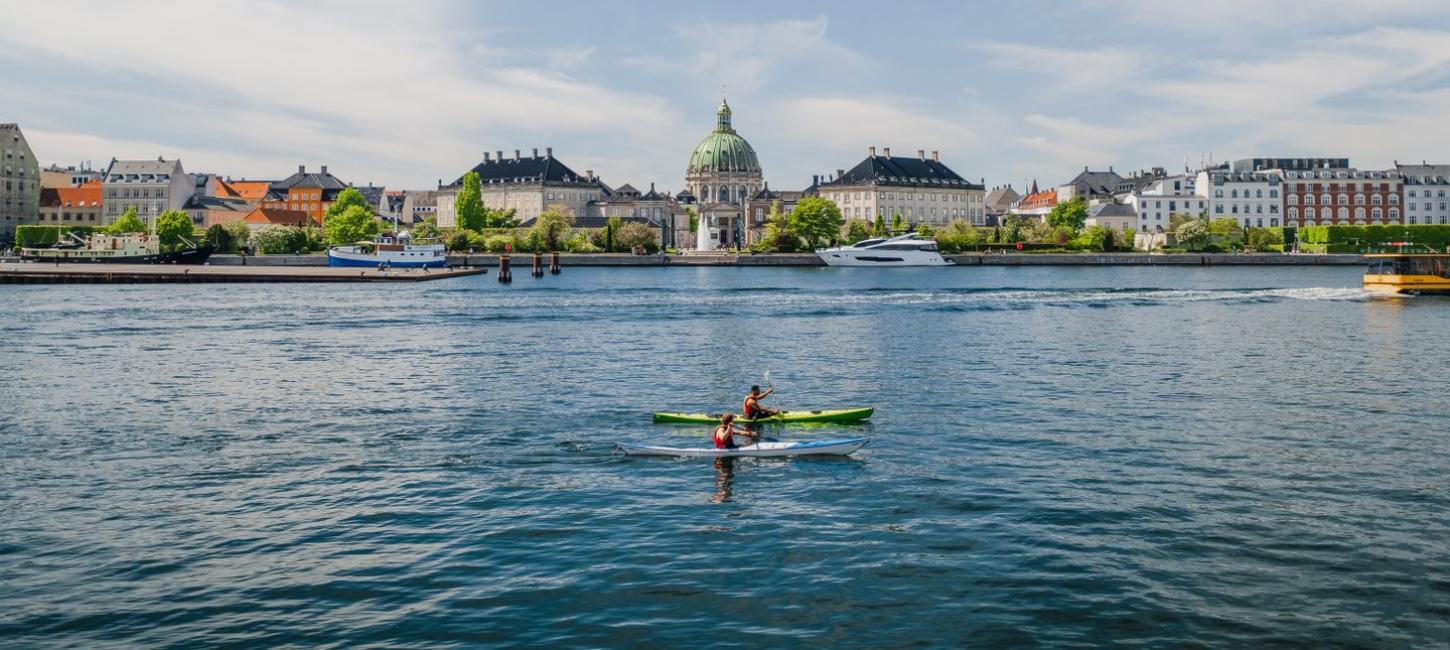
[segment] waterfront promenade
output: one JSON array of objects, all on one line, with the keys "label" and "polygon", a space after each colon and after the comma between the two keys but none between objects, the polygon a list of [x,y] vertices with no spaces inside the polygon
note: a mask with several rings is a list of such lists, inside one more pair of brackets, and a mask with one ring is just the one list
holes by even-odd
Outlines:
[{"label": "waterfront promenade", "polygon": [[[998,266],[1359,266],[1364,264],[1363,256],[1354,254],[1199,254],[1088,253],[1042,254],[956,254],[943,256],[961,266],[985,265]],[[584,254],[560,254],[560,265],[568,267],[666,266],[825,266],[815,254],[743,254],[669,255]],[[325,255],[290,255],[247,257],[232,255],[213,255],[210,263],[215,266],[245,265],[250,266],[327,266]],[[497,267],[499,256],[494,254],[449,255],[449,263],[458,266]],[[511,255],[512,268],[525,271],[532,264],[532,254]],[[550,258],[546,254],[542,263],[547,266]]]}]

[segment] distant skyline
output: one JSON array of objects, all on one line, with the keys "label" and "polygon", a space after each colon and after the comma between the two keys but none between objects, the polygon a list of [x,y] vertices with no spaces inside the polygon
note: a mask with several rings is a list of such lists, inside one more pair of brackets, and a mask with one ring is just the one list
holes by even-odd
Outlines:
[{"label": "distant skyline", "polygon": [[19,122],[41,164],[107,163],[110,158],[180,157],[188,171],[271,179],[324,164],[344,181],[420,190],[451,181],[490,151],[553,147],[555,155],[581,173],[591,168],[609,184],[679,190],[693,146],[712,129],[723,86],[734,111],[734,127],[752,143],[773,189],[800,189],[815,175],[853,166],[873,144],[903,156],[933,150],[963,177],[989,185],[1059,184],[1087,166],[1121,172],[1254,156],[1346,156],[1360,168],[1386,168],[1395,161],[1450,161],[1450,3],[1324,0],[1186,2],[1110,1],[982,3],[671,3],[628,1],[583,3],[349,2],[0,2],[0,122]]}]

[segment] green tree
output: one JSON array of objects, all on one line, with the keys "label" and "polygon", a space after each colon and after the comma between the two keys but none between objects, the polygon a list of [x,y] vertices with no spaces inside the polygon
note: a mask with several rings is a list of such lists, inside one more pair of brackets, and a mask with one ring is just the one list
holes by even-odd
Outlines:
[{"label": "green tree", "polygon": [[621,225],[615,237],[618,246],[623,250],[632,250],[636,247],[640,247],[648,254],[653,254],[659,250],[659,244],[658,237],[652,229],[640,222],[631,222]]},{"label": "green tree", "polygon": [[333,245],[344,245],[373,239],[381,230],[381,225],[371,210],[363,206],[353,205],[341,213],[333,214],[330,209],[324,224],[327,243]]},{"label": "green tree", "polygon": [[846,223],[843,229],[843,241],[848,244],[853,244],[868,239],[872,237],[872,227],[870,223],[862,219],[850,219]]},{"label": "green tree", "polygon": [[[833,201],[819,197],[803,197],[787,218],[789,232],[805,240],[810,247],[814,248],[824,241],[828,241],[839,233],[843,220],[839,209]],[[772,213],[776,212],[779,207],[773,206]]]},{"label": "green tree", "polygon": [[1225,217],[1214,219],[1209,223],[1209,229],[1212,236],[1225,243],[1233,245],[1241,245],[1244,240],[1244,231],[1237,219]]},{"label": "green tree", "polygon": [[538,216],[528,234],[530,241],[528,245],[531,249],[543,251],[561,251],[564,244],[569,238],[571,228],[575,222],[575,216],[565,205],[551,205],[547,210]]},{"label": "green tree", "polygon": [[105,230],[110,234],[143,233],[148,232],[148,228],[144,222],[140,220],[135,209],[131,208],[126,211],[118,220],[108,226]]},{"label": "green tree", "polygon": [[916,232],[919,236],[929,238],[934,237],[935,233],[934,229],[929,224],[923,223],[918,225]]},{"label": "green tree", "polygon": [[204,240],[205,245],[212,247],[214,251],[221,252],[227,252],[233,250],[233,235],[221,224],[217,224],[207,228]]},{"label": "green tree", "polygon": [[250,241],[251,229],[246,222],[238,220],[225,224],[225,229],[231,236],[231,245],[229,250],[234,251],[239,251],[248,247]]},{"label": "green tree", "polygon": [[607,219],[604,231],[604,245],[603,247],[605,252],[616,252],[616,235],[623,224],[621,217],[613,216]]},{"label": "green tree", "polygon": [[1014,214],[1008,216],[1005,223],[1006,231],[1003,237],[999,237],[999,243],[1017,243],[1023,241],[1022,232],[1022,220],[1020,216]]},{"label": "green tree", "polygon": [[758,252],[794,252],[800,249],[801,238],[791,231],[789,219],[782,209],[779,201],[772,203],[772,207],[766,219],[766,233],[758,243],[752,246],[752,250]]},{"label": "green tree", "polygon": [[486,210],[486,227],[492,229],[510,229],[518,227],[519,223],[516,217],[516,211],[513,207],[505,210],[496,210],[490,209]]},{"label": "green tree", "polygon": [[1281,251],[1284,244],[1283,230],[1279,228],[1249,228],[1246,234],[1245,244],[1248,249],[1254,251],[1268,251],[1277,247]]},{"label": "green tree", "polygon": [[414,224],[411,230],[411,235],[415,240],[422,239],[442,239],[442,231],[437,227],[436,218],[430,217],[424,221]]},{"label": "green tree", "polygon": [[306,245],[304,232],[300,228],[290,227],[274,224],[268,224],[258,228],[251,234],[251,239],[260,254],[295,254],[303,251]]},{"label": "green tree", "polygon": [[356,188],[348,187],[339,193],[338,197],[329,207],[324,216],[324,225],[333,217],[342,214],[352,207],[359,207],[366,210],[372,215],[374,206],[369,205],[360,192]]},{"label": "green tree", "polygon": [[1047,216],[1047,223],[1054,229],[1066,228],[1075,234],[1081,230],[1088,215],[1086,201],[1079,197],[1056,204]]},{"label": "green tree", "polygon": [[194,231],[193,224],[189,215],[182,211],[165,211],[156,217],[155,229],[161,248],[165,250],[174,250],[180,247],[188,236],[192,235]]},{"label": "green tree", "polygon": [[470,170],[463,178],[462,188],[455,197],[456,224],[459,228],[477,232],[490,226],[487,212],[482,201],[480,176],[475,172]]},{"label": "green tree", "polygon": [[874,237],[885,237],[887,233],[886,224],[883,215],[877,213],[873,222],[871,235]]},{"label": "green tree", "polygon": [[689,232],[694,233],[698,233],[698,214],[695,209],[691,207],[686,207],[686,213],[689,219]]},{"label": "green tree", "polygon": [[900,234],[906,230],[906,223],[902,215],[898,212],[893,215],[891,226],[891,234]]},{"label": "green tree", "polygon": [[1210,244],[1211,236],[1208,228],[1202,220],[1194,219],[1185,222],[1178,226],[1174,231],[1176,242],[1178,246],[1191,251],[1200,251]]}]

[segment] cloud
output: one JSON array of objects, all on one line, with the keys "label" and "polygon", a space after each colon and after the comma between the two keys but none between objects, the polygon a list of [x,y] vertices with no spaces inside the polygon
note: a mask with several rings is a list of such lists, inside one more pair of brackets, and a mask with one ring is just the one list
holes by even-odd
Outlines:
[{"label": "cloud", "polygon": [[[52,144],[42,136],[32,144],[47,160],[92,136],[97,149],[83,158],[127,156],[136,145],[136,121],[175,140],[214,142],[214,147],[187,147],[189,151],[219,154],[197,163],[210,170],[226,161],[234,175],[281,175],[299,162],[328,162],[344,179],[389,178],[421,187],[476,162],[482,150],[551,144],[547,139],[607,129],[646,142],[663,140],[679,129],[679,115],[657,94],[618,91],[560,70],[525,68],[482,59],[489,50],[443,27],[459,20],[450,5],[419,4],[401,12],[389,3],[168,3],[142,2],[83,4],[23,4],[7,8],[7,20],[0,23],[0,63],[9,67],[36,60],[56,61],[55,70],[69,70],[78,107],[112,106],[108,99],[121,92],[134,119],[103,128],[84,110],[61,110],[38,120],[37,133],[70,133]],[[158,16],[169,17],[164,42],[149,38],[116,38],[117,34],[154,33]],[[562,68],[590,56],[586,48],[552,60]]]},{"label": "cloud", "polygon": [[1087,50],[1048,47],[1002,42],[983,42],[970,47],[992,55],[987,64],[1000,68],[1024,73],[1035,88],[1046,88],[1052,95],[1079,92],[1085,89],[1124,84],[1144,73],[1148,66],[1145,54],[1118,47],[1109,47]]},{"label": "cloud", "polygon": [[687,78],[705,84],[726,84],[729,94],[750,95],[765,85],[779,72],[788,72],[827,61],[831,67],[870,65],[868,60],[846,47],[827,39],[829,20],[822,15],[810,20],[782,20],[760,23],[715,24],[704,30],[695,25],[677,27],[675,34],[697,52],[684,67]]}]

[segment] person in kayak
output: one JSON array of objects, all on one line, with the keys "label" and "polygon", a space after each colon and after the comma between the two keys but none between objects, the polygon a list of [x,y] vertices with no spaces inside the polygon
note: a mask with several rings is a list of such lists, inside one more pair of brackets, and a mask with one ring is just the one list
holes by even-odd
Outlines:
[{"label": "person in kayak", "polygon": [[735,441],[735,436],[741,436],[755,443],[759,443],[759,435],[740,429],[736,429],[733,425],[735,418],[734,414],[728,413],[722,417],[721,424],[716,427],[712,435],[715,448],[720,449],[734,449],[740,446]]},{"label": "person in kayak", "polygon": [[767,408],[760,405],[759,401],[767,397],[773,393],[773,387],[762,393],[758,385],[753,385],[750,390],[744,401],[743,409],[744,417],[751,420],[774,416],[780,414],[779,410]]}]

